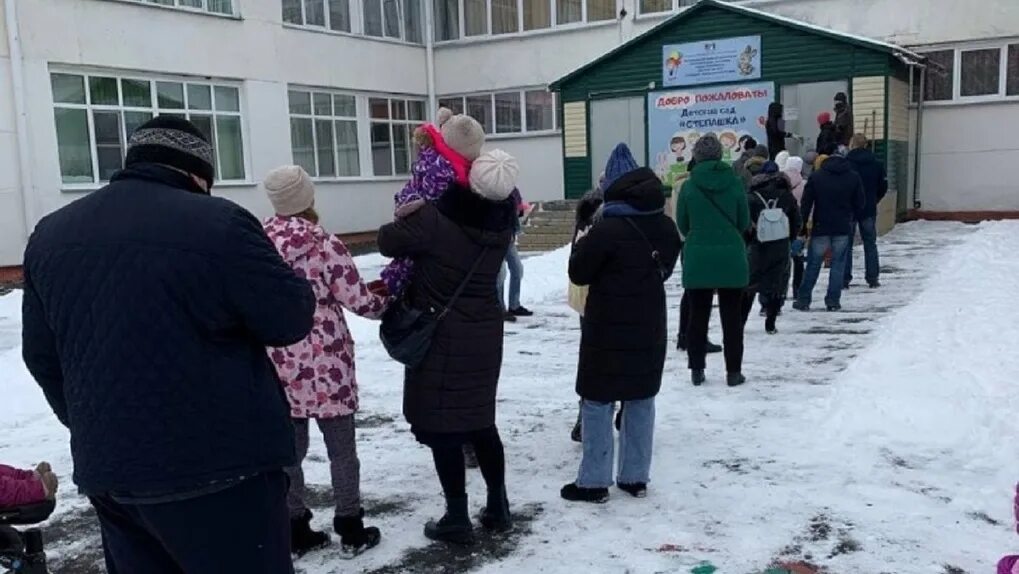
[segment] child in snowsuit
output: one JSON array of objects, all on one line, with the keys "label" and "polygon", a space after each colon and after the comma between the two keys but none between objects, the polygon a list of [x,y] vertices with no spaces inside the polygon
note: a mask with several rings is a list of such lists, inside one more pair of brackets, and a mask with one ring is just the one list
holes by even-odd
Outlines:
[{"label": "child in snowsuit", "polygon": [[291,548],[294,553],[301,554],[329,543],[329,535],[310,529],[312,514],[303,501],[305,484],[301,465],[309,447],[309,419],[315,419],[325,441],[330,465],[335,508],[334,529],[340,535],[344,553],[354,555],[376,546],[381,539],[378,528],[364,526],[359,486],[360,466],[356,449],[354,414],[358,409],[358,390],[355,376],[354,343],[346,324],[343,308],[370,319],[380,318],[390,302],[380,281],[367,285],[359,274],[353,259],[342,241],[318,225],[318,216],[314,209],[314,186],[308,174],[299,166],[285,166],[272,171],[266,177],[264,188],[277,214],[264,222],[265,231],[285,261],[311,283],[318,302],[311,332],[303,341],[289,347],[267,349],[289,401],[294,428],[298,463],[285,469],[291,481],[288,499],[291,521]]},{"label": "child in snowsuit", "polygon": [[[469,186],[468,177],[471,164],[480,154],[485,140],[484,128],[475,120],[467,115],[454,115],[450,109],[440,108],[437,117],[437,125],[426,124],[415,131],[414,138],[419,148],[419,156],[412,168],[411,179],[395,197],[394,217],[399,218],[416,210],[422,202],[436,202],[454,181]],[[382,271],[381,276],[390,294],[394,296],[400,295],[408,285],[412,274],[412,261],[408,258],[398,258],[389,263]]]},{"label": "child in snowsuit", "polygon": [[0,464],[0,508],[11,508],[43,502],[54,498],[58,487],[58,480],[48,463],[42,462],[33,470],[23,470]]}]

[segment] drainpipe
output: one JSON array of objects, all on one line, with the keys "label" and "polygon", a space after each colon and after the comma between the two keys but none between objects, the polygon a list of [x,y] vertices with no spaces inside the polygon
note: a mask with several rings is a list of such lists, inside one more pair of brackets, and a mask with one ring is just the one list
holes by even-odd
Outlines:
[{"label": "drainpipe", "polygon": [[914,162],[913,201],[913,209],[920,209],[923,203],[918,199],[920,186],[922,157],[921,152],[923,128],[923,118],[926,78],[927,67],[922,67],[920,75],[919,95],[917,99],[917,120]]},{"label": "drainpipe", "polygon": [[15,110],[15,133],[17,144],[21,187],[22,211],[25,227],[25,240],[35,225],[30,204],[30,196],[33,189],[26,114],[26,102],[24,88],[23,58],[17,9],[17,0],[4,0],[7,30],[7,38],[11,68],[13,98]]},{"label": "drainpipe", "polygon": [[426,85],[429,107],[428,117],[431,117],[433,122],[437,119],[435,116],[438,108],[435,83],[434,40],[434,17],[433,4],[431,0],[423,1],[425,13],[425,33],[426,65]]}]

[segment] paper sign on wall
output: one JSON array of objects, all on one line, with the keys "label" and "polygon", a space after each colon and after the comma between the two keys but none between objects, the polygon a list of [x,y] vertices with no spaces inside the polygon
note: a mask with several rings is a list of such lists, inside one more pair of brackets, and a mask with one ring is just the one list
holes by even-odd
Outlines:
[{"label": "paper sign on wall", "polygon": [[712,83],[737,82],[761,78],[761,36],[748,36],[663,46],[663,85],[667,87],[696,85]]}]

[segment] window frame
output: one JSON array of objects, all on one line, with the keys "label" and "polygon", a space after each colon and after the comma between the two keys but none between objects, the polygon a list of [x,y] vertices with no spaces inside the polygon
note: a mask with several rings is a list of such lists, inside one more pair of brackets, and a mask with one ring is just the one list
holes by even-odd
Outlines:
[{"label": "window frame", "polygon": [[[533,92],[544,92],[549,93],[545,87],[535,86],[528,87],[479,92],[443,95],[437,97],[440,106],[450,107],[446,104],[459,100],[459,106],[451,107],[454,113],[465,113],[467,98],[487,98],[489,102],[489,110],[492,121],[491,131],[486,131],[486,138],[495,140],[552,135],[560,133],[562,128],[562,121],[559,114],[559,95],[552,92],[552,129],[528,130],[527,94]],[[499,132],[497,114],[496,95],[517,94],[519,106],[520,131]]]},{"label": "window frame", "polygon": [[210,10],[209,5],[212,0],[198,0],[202,3],[202,7],[195,7],[181,4],[183,0],[165,0],[173,3],[167,4],[158,3],[152,0],[108,0],[112,1],[143,6],[180,11],[217,17],[232,18],[240,18],[240,13],[238,5],[239,0],[230,0],[232,10],[228,13]]},{"label": "window frame", "polygon": [[[636,14],[636,18],[652,18],[666,16],[679,10],[693,6],[697,0],[669,0],[669,8],[659,11],[645,11],[642,9],[641,0],[635,0]],[[728,0],[732,2],[738,3],[744,0]]]},{"label": "window frame", "polygon": [[467,19],[465,12],[465,5],[469,0],[426,0],[434,2],[438,1],[453,2],[457,10],[458,25],[457,36],[451,39],[440,39],[438,32],[439,19],[433,18],[433,29],[429,31],[434,35],[436,45],[489,41],[524,36],[539,35],[553,32],[580,28],[612,25],[617,23],[620,5],[617,0],[614,18],[599,20],[590,20],[588,5],[592,0],[581,0],[581,16],[578,21],[559,23],[557,3],[564,0],[548,0],[550,25],[542,28],[525,29],[525,0],[516,0],[516,31],[493,33],[494,28],[492,0],[483,0],[487,11],[486,18],[487,27],[484,33],[471,35],[466,34]]},{"label": "window frame", "polygon": [[[365,103],[365,121],[369,130],[366,130],[368,163],[371,167],[371,178],[379,178],[398,179],[407,177],[412,173],[413,165],[417,158],[413,135],[414,129],[428,121],[427,107],[428,97],[418,96],[375,94],[368,94],[363,96]],[[371,140],[371,131],[373,124],[384,124],[388,126],[389,132],[388,144],[390,153],[390,160],[393,174],[376,174],[374,159],[374,151]],[[407,143],[409,156],[406,172],[397,171],[395,126],[407,126]],[[386,100],[387,118],[372,118],[370,100]],[[411,119],[409,109],[409,102],[419,102],[422,106],[422,117],[418,119]],[[406,112],[404,118],[393,118],[393,101],[403,103]]]},{"label": "window frame", "polygon": [[[315,164],[315,173],[308,174],[316,181],[353,181],[365,179],[364,149],[362,137],[363,130],[362,121],[362,108],[358,94],[348,91],[333,89],[287,85],[287,107],[288,127],[294,118],[311,120],[312,148]],[[358,169],[358,175],[338,175],[340,152],[336,122],[354,122],[356,130]],[[320,176],[318,137],[316,120],[329,120],[332,125],[332,154],[334,175]],[[293,113],[290,108],[290,95],[294,92],[302,92],[309,94],[310,114]],[[349,97],[354,99],[354,116],[336,115],[335,96]],[[326,94],[330,96],[331,104],[331,111],[328,116],[315,114],[314,94]],[[291,152],[291,159],[297,164],[292,137],[290,142]]]},{"label": "window frame", "polygon": [[[1007,91],[1008,87],[1008,55],[1010,46],[1016,46],[1019,50],[1019,37],[1006,40],[988,41],[946,45],[936,45],[926,46],[916,51],[921,55],[938,52],[952,51],[951,98],[942,100],[924,100],[924,106],[946,106],[1001,102],[1010,102],[1019,101],[1019,93],[1009,95]],[[968,96],[962,95],[962,69],[963,53],[983,50],[999,50],[998,75],[998,93]],[[918,103],[915,97],[911,93],[910,102],[914,107]],[[912,81],[919,81],[918,74]]]},{"label": "window frame", "polygon": [[[349,30],[332,29],[330,3],[338,0],[316,0],[322,3],[324,12],[324,25],[307,24],[306,0],[294,0],[300,5],[301,23],[287,21],[283,12],[283,0],[279,0],[281,20],[284,27],[330,34],[353,36],[379,41],[416,46],[424,46],[426,30],[423,1],[433,0],[396,0],[398,7],[397,14],[399,33],[398,37],[386,35],[385,0],[378,0],[382,29],[382,35],[368,34],[366,12],[367,6],[366,0],[348,0],[347,5],[348,10]],[[418,40],[409,40],[407,32],[407,6],[412,3],[418,7]]]},{"label": "window frame", "polygon": [[[210,118],[216,164],[216,178],[213,186],[251,185],[251,173],[249,129],[246,119],[247,110],[243,83],[229,80],[185,77],[160,74],[141,74],[90,68],[52,67],[47,70],[50,81],[50,104],[54,113],[59,109],[73,109],[86,111],[92,178],[92,182],[64,182],[59,166],[59,154],[57,160],[62,190],[92,190],[107,184],[109,180],[102,180],[99,169],[98,147],[94,117],[95,112],[116,112],[119,117],[119,132],[123,166],[130,136],[125,121],[125,113],[148,113],[155,117],[159,115],[184,115],[187,119],[194,115]],[[221,179],[222,158],[218,148],[220,140],[218,120],[221,116],[239,118],[241,143],[240,157],[243,174],[240,179]],[[57,102],[52,91],[52,79],[53,75],[68,75],[82,78],[84,90],[85,104]],[[117,81],[117,104],[93,104],[89,78],[93,77],[112,78]],[[147,82],[149,86],[149,106],[124,105],[123,83],[125,81]],[[180,84],[183,92],[182,108],[159,107],[158,83]],[[210,110],[189,108],[190,93],[188,89],[189,85],[208,86],[210,94]],[[217,109],[215,92],[217,87],[235,89],[239,103],[236,111],[222,110]],[[54,136],[59,146],[59,133],[54,119]]]}]

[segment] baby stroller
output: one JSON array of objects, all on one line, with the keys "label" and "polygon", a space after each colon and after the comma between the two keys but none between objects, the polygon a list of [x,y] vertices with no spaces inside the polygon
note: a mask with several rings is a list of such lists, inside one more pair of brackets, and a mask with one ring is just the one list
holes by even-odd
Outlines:
[{"label": "baby stroller", "polygon": [[15,529],[14,525],[25,526],[34,525],[44,521],[52,514],[55,508],[55,500],[46,501],[12,508],[0,508],[0,566],[5,574],[48,574],[42,532],[37,528],[29,528],[22,531]]}]

